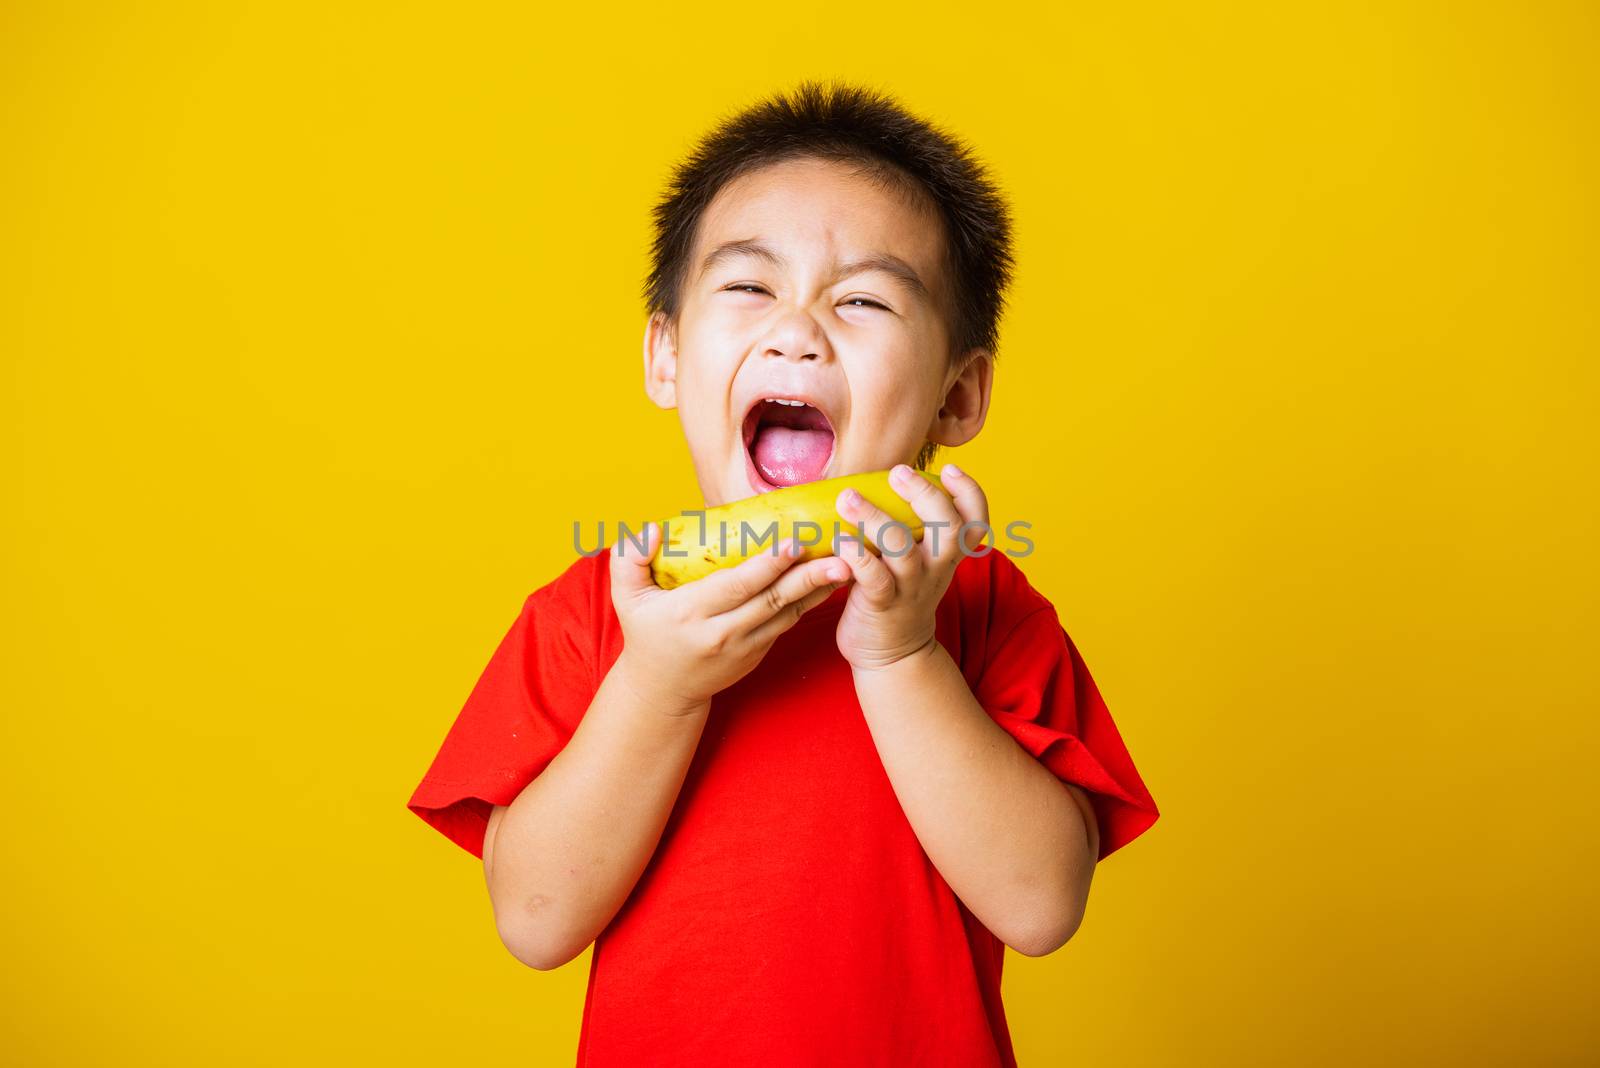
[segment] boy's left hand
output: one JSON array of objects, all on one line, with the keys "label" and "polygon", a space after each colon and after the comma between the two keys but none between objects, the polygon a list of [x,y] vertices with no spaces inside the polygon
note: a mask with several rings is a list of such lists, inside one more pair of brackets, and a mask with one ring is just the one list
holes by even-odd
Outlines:
[{"label": "boy's left hand", "polygon": [[[948,463],[939,477],[947,496],[902,463],[891,470],[890,484],[925,524],[921,541],[913,541],[904,525],[889,526],[890,517],[853,490],[842,491],[836,503],[837,512],[854,527],[858,522],[882,555],[875,555],[854,536],[840,536],[835,552],[850,566],[854,580],[837,631],[838,648],[854,670],[878,670],[929,648],[935,641],[935,612],[962,557],[982,544],[987,531],[988,513],[986,497],[975,480]],[[982,524],[966,530],[960,534],[965,523]]]}]

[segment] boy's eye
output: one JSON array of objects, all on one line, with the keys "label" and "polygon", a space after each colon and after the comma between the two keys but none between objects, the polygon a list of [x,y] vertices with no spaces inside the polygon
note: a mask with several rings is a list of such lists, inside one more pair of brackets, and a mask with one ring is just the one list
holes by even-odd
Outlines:
[{"label": "boy's eye", "polygon": [[[723,291],[733,291],[767,293],[764,288],[754,283],[735,283],[725,287]],[[850,305],[858,304],[888,311],[887,307],[879,302],[863,297],[846,298],[845,304]]]}]

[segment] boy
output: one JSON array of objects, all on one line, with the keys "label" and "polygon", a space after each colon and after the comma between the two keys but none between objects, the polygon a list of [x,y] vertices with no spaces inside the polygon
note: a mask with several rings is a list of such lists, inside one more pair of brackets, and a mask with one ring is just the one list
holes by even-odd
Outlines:
[{"label": "boy", "polygon": [[1095,863],[1148,828],[1159,814],[1056,611],[1006,555],[955,537],[961,522],[987,522],[985,495],[973,478],[945,464],[940,492],[905,467],[976,436],[988,412],[997,324],[1011,267],[1008,210],[965,147],[873,91],[806,84],[721,124],[680,167],[659,207],[644,348],[646,391],[661,408],[677,409],[706,507],[818,478],[893,468],[895,489],[945,537],[910,537],[847,491],[836,505],[847,529],[864,531],[883,555],[841,537],[834,555],[804,562],[770,551],[671,591],[654,586],[648,565],[661,537],[581,559],[526,599],[407,807],[483,861],[498,934],[513,954],[536,969],[556,968],[595,943],[577,1061],[583,1065],[1014,1065],[999,988],[1004,947],[1039,956],[1060,947],[1080,925]]}]

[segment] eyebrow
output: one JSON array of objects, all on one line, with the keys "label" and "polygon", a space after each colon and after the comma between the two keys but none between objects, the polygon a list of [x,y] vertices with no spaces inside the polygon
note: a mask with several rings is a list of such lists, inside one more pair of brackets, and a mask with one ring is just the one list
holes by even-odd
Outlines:
[{"label": "eyebrow", "polygon": [[[886,252],[875,252],[835,266],[834,280],[838,280],[866,271],[880,271],[895,278],[914,295],[926,301],[932,301],[929,289],[914,269],[902,259]],[[755,239],[742,239],[723,243],[711,250],[702,262],[699,274],[700,278],[725,261],[746,256],[758,258],[781,270],[788,264],[786,258],[774,248]]]}]

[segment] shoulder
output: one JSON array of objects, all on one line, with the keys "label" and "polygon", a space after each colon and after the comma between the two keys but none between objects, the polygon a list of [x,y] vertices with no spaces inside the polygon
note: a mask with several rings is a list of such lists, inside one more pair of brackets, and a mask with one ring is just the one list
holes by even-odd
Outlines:
[{"label": "shoulder", "polygon": [[524,602],[524,610],[560,611],[566,614],[592,616],[597,598],[608,604],[610,579],[608,563],[609,549],[604,549],[588,556],[578,555],[562,571],[527,595]]},{"label": "shoulder", "polygon": [[596,684],[622,649],[623,635],[611,598],[611,561],[616,549],[609,545],[589,556],[579,554],[555,577],[531,593],[525,600],[522,613],[532,632],[545,641],[553,634],[558,635],[562,643],[577,651],[593,670]]},{"label": "shoulder", "polygon": [[964,557],[957,566],[951,583],[962,603],[964,615],[982,616],[975,620],[991,631],[1004,628],[1006,624],[1018,621],[1021,617],[1053,606],[1051,601],[1033,585],[1014,559],[997,548],[986,553]]},{"label": "shoulder", "polygon": [[610,600],[609,552],[603,550],[590,556],[578,555],[557,574],[525,596],[519,616],[527,641],[546,644],[555,638],[590,662],[597,656],[607,630],[615,622]]},{"label": "shoulder", "polygon": [[958,633],[964,661],[974,668],[986,662],[994,651],[1027,620],[1059,622],[1052,602],[1033,585],[1015,560],[997,548],[983,554],[963,557],[957,565],[946,603]]}]

